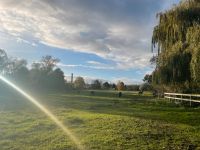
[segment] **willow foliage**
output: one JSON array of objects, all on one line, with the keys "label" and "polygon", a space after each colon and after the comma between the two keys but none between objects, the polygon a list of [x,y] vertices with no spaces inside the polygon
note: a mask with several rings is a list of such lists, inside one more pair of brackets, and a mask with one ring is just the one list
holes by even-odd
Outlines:
[{"label": "willow foliage", "polygon": [[199,88],[200,86],[200,0],[186,0],[182,1],[171,9],[165,12],[161,12],[156,16],[159,18],[159,22],[157,26],[156,25],[153,32],[152,41],[152,52],[157,46],[158,58],[157,65],[156,69],[153,74],[155,78],[154,82],[158,83],[171,84],[175,84],[180,83],[184,84],[186,82],[191,84],[195,82]]},{"label": "willow foliage", "polygon": [[200,25],[195,25],[195,26],[188,29],[187,38],[187,42],[190,43],[189,47],[186,49],[191,52],[192,56],[191,62],[190,65],[190,69],[193,81],[197,82],[196,83],[200,84]]}]

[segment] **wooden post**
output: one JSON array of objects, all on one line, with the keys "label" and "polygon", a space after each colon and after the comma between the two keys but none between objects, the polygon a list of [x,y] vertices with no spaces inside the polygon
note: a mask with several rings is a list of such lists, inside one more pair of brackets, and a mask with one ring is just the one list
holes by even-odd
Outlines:
[{"label": "wooden post", "polygon": [[174,92],[173,98],[174,96],[174,103],[176,103],[176,98],[175,100],[176,96]]},{"label": "wooden post", "polygon": [[192,104],[191,98],[191,94],[190,96],[190,108]]},{"label": "wooden post", "polygon": [[181,95],[181,102],[182,104],[183,95]]}]

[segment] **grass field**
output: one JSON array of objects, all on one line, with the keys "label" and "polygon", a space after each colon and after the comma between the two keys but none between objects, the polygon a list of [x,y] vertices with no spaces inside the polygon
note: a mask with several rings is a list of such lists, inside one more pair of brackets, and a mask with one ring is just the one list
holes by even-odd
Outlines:
[{"label": "grass field", "polygon": [[[172,150],[187,150],[200,149],[200,107],[192,108],[174,104],[164,100],[157,100],[147,94],[140,96],[133,92],[124,92],[122,98],[117,98],[117,93],[112,91],[95,91],[95,95],[91,95],[89,91],[81,91],[80,93],[76,92],[64,93],[48,93],[37,95],[36,98],[53,112],[80,140],[85,147],[85,149],[96,150],[94,149],[111,150],[126,150],[124,149],[137,150],[157,150],[161,149]],[[1,94],[0,99],[0,150],[65,150],[76,149],[75,145],[70,140],[58,127],[39,110],[19,95],[15,94],[5,95]]]}]

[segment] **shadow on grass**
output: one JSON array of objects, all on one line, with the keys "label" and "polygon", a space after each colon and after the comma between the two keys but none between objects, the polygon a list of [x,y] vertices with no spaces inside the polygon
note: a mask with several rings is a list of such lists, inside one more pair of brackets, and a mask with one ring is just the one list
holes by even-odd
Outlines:
[{"label": "shadow on grass", "polygon": [[[163,100],[157,100],[148,94],[142,96],[138,96],[136,92],[129,92],[123,93],[122,98],[119,98],[117,94],[119,92],[95,91],[95,95],[91,95],[90,91],[83,91],[80,93],[51,93],[43,95],[38,96],[42,103],[50,107],[58,109],[62,107],[62,108],[66,108],[95,113],[115,115],[128,116],[140,118],[145,119],[162,121],[174,124],[182,124],[194,126],[199,128],[200,120],[200,108],[191,108],[185,107]],[[27,101],[21,99],[24,99],[18,95],[13,94],[11,95],[5,95],[0,97],[0,111],[5,110],[10,110],[15,111],[20,110],[25,108],[28,109],[32,107]]]},{"label": "shadow on grass", "polygon": [[55,95],[51,95],[50,98],[56,98],[53,100],[59,99],[59,104],[68,108],[78,109],[78,110],[91,112],[96,113],[108,114],[113,115],[117,115],[137,117],[139,118],[146,119],[162,121],[174,124],[182,124],[194,126],[198,127],[200,123],[200,108],[195,108],[185,107],[181,105],[177,105],[171,102],[164,100],[157,100],[150,96],[139,96],[134,93],[128,93],[121,98],[116,97],[112,97],[113,93],[106,97],[104,94],[90,95],[85,93],[83,94],[71,94]]}]

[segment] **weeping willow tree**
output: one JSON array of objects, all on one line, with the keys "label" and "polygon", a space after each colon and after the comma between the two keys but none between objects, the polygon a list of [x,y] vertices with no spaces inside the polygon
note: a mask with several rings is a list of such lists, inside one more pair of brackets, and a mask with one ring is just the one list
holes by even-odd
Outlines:
[{"label": "weeping willow tree", "polygon": [[152,41],[152,52],[156,49],[158,57],[157,58],[157,62],[155,71],[153,73],[153,82],[156,84],[164,84],[169,86],[174,85],[178,85],[179,87],[183,87],[183,89],[192,89],[196,91],[200,90],[200,0],[183,0],[177,5],[168,11],[159,13],[157,16],[159,18],[159,22],[157,26],[156,25],[153,32]]}]

